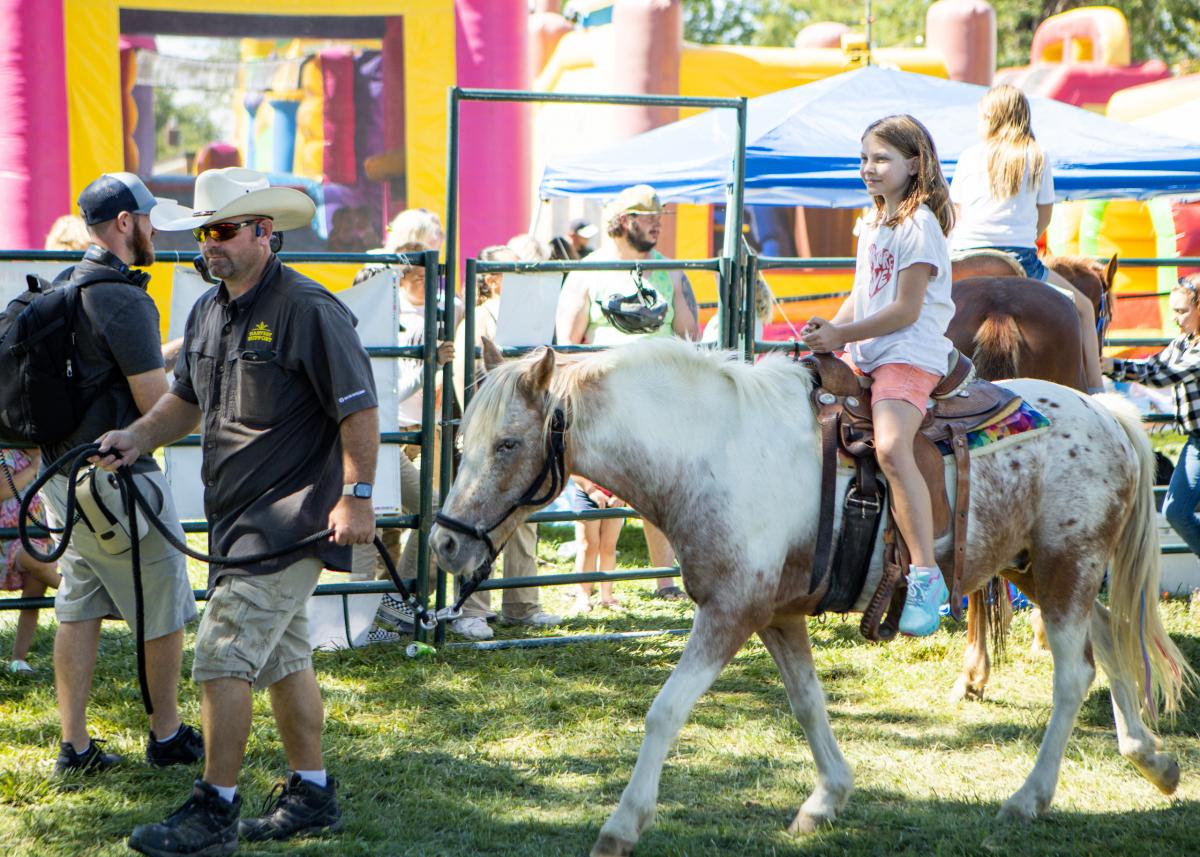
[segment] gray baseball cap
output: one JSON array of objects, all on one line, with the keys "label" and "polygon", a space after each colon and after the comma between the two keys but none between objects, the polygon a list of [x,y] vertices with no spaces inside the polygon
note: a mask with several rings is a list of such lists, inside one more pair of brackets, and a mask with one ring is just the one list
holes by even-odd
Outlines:
[{"label": "gray baseball cap", "polygon": [[148,214],[158,203],[170,201],[154,197],[138,176],[128,172],[105,173],[84,188],[77,201],[86,225],[94,225],[114,219],[124,210],[136,214]]}]

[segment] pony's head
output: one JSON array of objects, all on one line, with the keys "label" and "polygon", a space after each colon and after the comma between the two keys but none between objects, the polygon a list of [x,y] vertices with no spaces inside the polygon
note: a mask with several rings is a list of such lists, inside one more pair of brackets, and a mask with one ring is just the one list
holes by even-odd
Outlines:
[{"label": "pony's head", "polygon": [[562,424],[554,425],[556,413],[564,420],[563,395],[552,390],[556,355],[551,349],[540,350],[519,361],[505,363],[498,349],[485,337],[483,347],[486,377],[463,415],[463,457],[454,483],[444,502],[430,536],[430,546],[440,566],[464,578],[486,565],[528,515],[550,502],[563,487]]},{"label": "pony's head", "polygon": [[1078,288],[1092,303],[1096,313],[1097,329],[1102,347],[1104,337],[1112,320],[1114,304],[1113,288],[1119,264],[1117,253],[1105,263],[1087,256],[1053,256],[1045,260],[1046,264]]}]

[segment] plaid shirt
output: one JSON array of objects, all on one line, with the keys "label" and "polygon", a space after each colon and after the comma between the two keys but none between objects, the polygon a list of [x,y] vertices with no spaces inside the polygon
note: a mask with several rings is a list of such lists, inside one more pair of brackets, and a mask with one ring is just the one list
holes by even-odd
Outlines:
[{"label": "plaid shirt", "polygon": [[1175,414],[1177,424],[1187,434],[1200,434],[1200,340],[1194,340],[1186,335],[1180,335],[1160,352],[1152,357],[1140,360],[1126,359],[1113,359],[1113,369],[1107,374],[1115,380],[1134,381],[1150,387],[1174,386]]}]

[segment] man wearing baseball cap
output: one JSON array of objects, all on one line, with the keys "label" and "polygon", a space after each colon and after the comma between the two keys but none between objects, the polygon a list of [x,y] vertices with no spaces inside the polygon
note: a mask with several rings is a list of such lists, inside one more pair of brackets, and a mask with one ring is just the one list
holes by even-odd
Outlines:
[{"label": "man wearing baseball cap", "polygon": [[[210,566],[207,605],[195,638],[193,677],[201,686],[203,723],[209,735],[205,767],[185,804],[161,822],[136,826],[129,840],[130,848],[153,857],[233,853],[240,837],[259,842],[342,827],[335,777],[327,775],[322,749],[323,705],[312,662],[305,607],[324,567],[350,569],[350,545],[371,543],[376,532],[372,493],[379,439],[378,407],[371,365],[348,308],[324,287],[282,263],[271,249],[272,233],[307,226],[316,214],[313,201],[297,189],[271,186],[264,172],[234,167],[204,171],[197,178],[194,207],[157,207],[152,219],[159,230],[191,230],[211,274],[221,282],[198,300],[189,315],[171,390],[140,420],[100,439],[104,467],[120,466],[202,425],[202,475],[211,554],[248,559]],[[252,722],[252,689],[268,688],[290,772],[262,817],[241,819],[237,783]],[[327,540],[296,549],[301,539],[327,528],[334,531]],[[266,560],[252,555],[281,553]]]},{"label": "man wearing baseball cap", "polygon": [[[673,336],[693,340],[699,340],[698,308],[690,282],[683,271],[656,270],[637,273],[625,271],[575,271],[566,276],[555,319],[558,343],[617,345],[626,344],[641,336]],[[656,249],[665,209],[655,189],[646,183],[624,188],[606,208],[604,219],[609,240],[588,257],[588,261],[664,259]],[[643,298],[654,303],[651,323],[638,328],[639,332],[629,332],[614,325],[608,310],[615,299]],[[651,563],[656,567],[669,567],[675,564],[673,551],[664,534],[650,523],[645,521],[644,528]],[[670,577],[657,580],[655,597],[671,600],[683,600],[686,596]]]},{"label": "man wearing baseball cap", "polygon": [[[130,268],[154,263],[150,214],[159,202],[135,174],[120,172],[101,175],[83,190],[77,201],[91,241],[81,262],[64,272],[55,282],[80,288],[79,311],[89,322],[75,325],[81,393],[87,404],[82,423],[62,442],[42,449],[42,460],[48,463],[79,444],[90,443],[107,431],[128,426],[167,392],[157,307],[146,291],[148,275]],[[116,616],[131,624],[135,618],[135,597],[127,554],[110,554],[87,525],[75,526],[69,546],[60,562],[62,581],[56,596],[55,679],[63,742],[54,768],[54,777],[95,773],[122,761],[120,756],[102,751],[88,731],[86,719],[102,619]],[[152,766],[191,764],[204,757],[201,733],[179,720],[177,701],[184,626],[197,616],[184,558],[152,527],[139,543],[143,580],[147,675],[153,710],[145,756]],[[131,461],[135,482],[147,498],[161,498],[161,517],[180,539],[184,538],[165,478],[149,455]],[[68,478],[59,473],[42,490],[51,517],[59,526],[65,520]]]}]

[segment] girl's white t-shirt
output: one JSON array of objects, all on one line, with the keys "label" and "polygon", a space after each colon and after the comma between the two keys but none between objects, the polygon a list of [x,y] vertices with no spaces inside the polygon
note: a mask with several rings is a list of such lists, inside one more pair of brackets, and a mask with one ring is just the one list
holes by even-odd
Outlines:
[{"label": "girl's white t-shirt", "polygon": [[874,224],[875,213],[868,214],[859,237],[854,285],[851,296],[856,321],[874,315],[896,300],[899,273],[917,263],[930,264],[935,270],[928,283],[919,317],[914,323],[886,335],[850,343],[848,347],[851,358],[860,371],[868,373],[884,363],[908,364],[937,375],[945,375],[953,345],[944,335],[955,311],[951,293],[951,273],[948,246],[937,219],[927,206],[921,205],[912,217],[893,228]]},{"label": "girl's white t-shirt", "polygon": [[1037,240],[1037,205],[1053,203],[1055,198],[1051,165],[1047,159],[1039,187],[1030,189],[1026,180],[1022,181],[1019,193],[1008,199],[997,201],[990,192],[987,173],[987,150],[985,144],[977,144],[964,150],[959,157],[950,186],[951,201],[960,207],[960,214],[950,238],[953,251],[984,247],[1011,247],[1034,248]]}]

